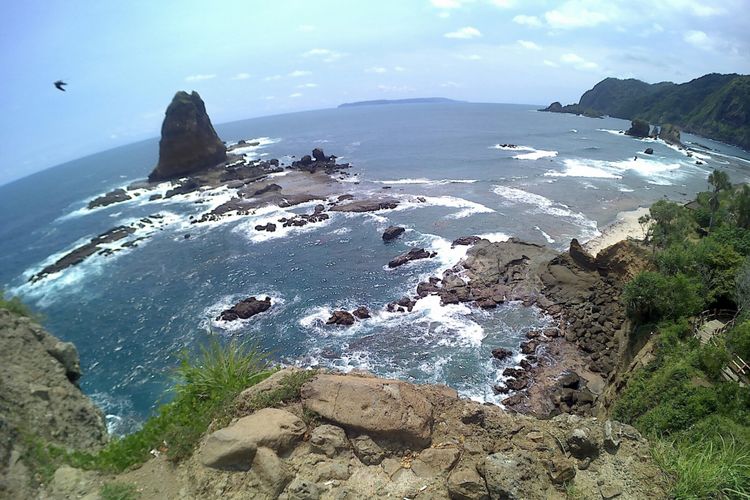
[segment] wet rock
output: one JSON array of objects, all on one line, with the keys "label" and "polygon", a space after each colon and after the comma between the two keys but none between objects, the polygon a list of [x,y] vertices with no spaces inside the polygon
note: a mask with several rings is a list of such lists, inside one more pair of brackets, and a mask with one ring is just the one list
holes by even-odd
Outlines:
[{"label": "wet rock", "polygon": [[401,234],[405,232],[405,228],[396,226],[389,226],[384,232],[382,236],[383,241],[390,241],[398,238]]},{"label": "wet rock", "polygon": [[331,317],[327,320],[326,325],[336,325],[349,326],[355,323],[355,319],[353,315],[347,311],[342,310],[338,310],[333,312]]},{"label": "wet rock", "polygon": [[513,353],[511,350],[503,348],[496,348],[491,351],[492,356],[496,359],[501,360],[501,361],[513,355]]},{"label": "wet rock", "polygon": [[438,254],[435,252],[429,252],[422,248],[411,248],[407,253],[400,255],[393,259],[388,263],[388,268],[393,268],[398,267],[412,261],[422,259],[431,258],[436,256]]},{"label": "wet rock", "polygon": [[346,212],[357,213],[372,212],[382,210],[388,210],[396,208],[399,204],[398,200],[387,198],[389,199],[371,199],[352,201],[348,203],[332,207],[330,210],[336,212]]},{"label": "wet rock", "polygon": [[100,196],[89,202],[88,209],[91,209],[99,207],[104,207],[116,203],[124,201],[131,199],[131,195],[130,197],[125,190],[120,188],[109,192],[104,195]]},{"label": "wet rock", "polygon": [[278,192],[282,190],[282,187],[277,184],[273,183],[268,185],[253,192],[252,195],[254,197],[263,195],[269,193]]},{"label": "wet rock", "polygon": [[255,228],[256,231],[262,231],[275,232],[277,227],[276,224],[270,222],[264,225],[256,225]]},{"label": "wet rock", "polygon": [[352,315],[358,319],[367,319],[371,317],[370,312],[368,308],[363,306],[361,306],[353,311],[352,310]]},{"label": "wet rock", "polygon": [[475,244],[482,239],[478,236],[463,236],[465,237],[460,237],[452,241],[452,247],[459,246],[469,246]]},{"label": "wet rock", "polygon": [[217,320],[226,321],[232,321],[240,319],[247,319],[253,316],[269,309],[272,305],[270,296],[262,300],[259,300],[254,297],[250,297],[243,300],[226,310],[221,312],[217,318]]},{"label": "wet rock", "polygon": [[416,292],[419,297],[423,298],[431,294],[435,294],[439,292],[440,288],[436,284],[428,282],[422,282],[418,284]]},{"label": "wet rock", "polygon": [[636,119],[631,122],[631,127],[624,134],[639,138],[645,138],[649,136],[650,132],[650,127],[649,123],[640,119]]},{"label": "wet rock", "polygon": [[328,159],[325,155],[322,149],[318,148],[314,148],[312,152],[312,156],[316,162],[324,162],[328,160]]},{"label": "wet rock", "polygon": [[647,148],[646,148],[644,152],[645,154],[652,155],[654,151],[653,150],[653,149],[649,147]]}]

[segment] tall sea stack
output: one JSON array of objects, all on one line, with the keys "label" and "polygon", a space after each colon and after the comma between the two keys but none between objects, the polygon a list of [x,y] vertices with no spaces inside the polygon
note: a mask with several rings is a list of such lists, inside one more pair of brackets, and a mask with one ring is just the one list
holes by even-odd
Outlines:
[{"label": "tall sea stack", "polygon": [[194,91],[190,94],[183,91],[178,91],[167,109],[161,131],[161,139],[159,145],[159,162],[149,177],[149,181],[160,181],[182,177],[226,161],[226,148],[217,135],[206,112],[205,105],[198,93]]}]

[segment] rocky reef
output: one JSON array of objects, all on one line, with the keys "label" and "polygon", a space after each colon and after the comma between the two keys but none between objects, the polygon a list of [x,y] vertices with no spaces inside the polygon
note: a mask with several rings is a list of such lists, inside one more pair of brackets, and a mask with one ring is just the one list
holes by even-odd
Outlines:
[{"label": "rocky reef", "polygon": [[108,441],[102,413],[80,390],[77,384],[81,371],[77,350],[73,344],[61,341],[47,332],[32,319],[0,309],[0,364],[3,368],[3,375],[0,379],[0,498],[33,498],[38,481],[26,461],[29,447],[38,446],[39,442],[55,445],[64,449],[93,451],[101,447]]},{"label": "rocky reef", "polygon": [[168,106],[162,126],[159,147],[159,162],[149,176],[149,181],[159,181],[183,177],[209,167],[212,167],[227,160],[227,149],[216,133],[207,114],[204,102],[196,91],[190,92],[178,91]]}]

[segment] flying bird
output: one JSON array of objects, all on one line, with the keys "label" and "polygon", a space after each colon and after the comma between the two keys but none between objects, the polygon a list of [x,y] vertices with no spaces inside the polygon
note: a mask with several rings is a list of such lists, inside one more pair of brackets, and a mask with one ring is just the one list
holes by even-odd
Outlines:
[{"label": "flying bird", "polygon": [[65,90],[64,86],[68,84],[61,80],[57,80],[59,81],[54,82],[54,85],[58,90],[65,91]]}]

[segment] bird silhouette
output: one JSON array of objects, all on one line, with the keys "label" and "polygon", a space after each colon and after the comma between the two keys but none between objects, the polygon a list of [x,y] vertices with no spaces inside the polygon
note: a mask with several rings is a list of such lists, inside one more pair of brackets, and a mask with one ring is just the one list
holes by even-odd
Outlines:
[{"label": "bird silhouette", "polygon": [[54,85],[58,90],[65,91],[65,89],[66,88],[62,87],[68,84],[61,80],[59,80],[55,82],[54,81]]}]

